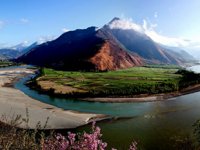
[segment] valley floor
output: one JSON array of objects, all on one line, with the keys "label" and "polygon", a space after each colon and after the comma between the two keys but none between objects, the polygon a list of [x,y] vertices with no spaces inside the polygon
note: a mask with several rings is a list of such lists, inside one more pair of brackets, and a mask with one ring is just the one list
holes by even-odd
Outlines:
[{"label": "valley floor", "polygon": [[56,107],[40,102],[29,97],[22,92],[12,87],[12,83],[22,77],[33,73],[35,71],[30,69],[22,68],[17,68],[15,69],[6,69],[0,70],[0,115],[3,115],[0,119],[0,121],[10,124],[9,123],[18,116],[22,116],[19,118],[22,120],[28,120],[28,125],[26,121],[26,123],[19,124],[19,127],[26,128],[36,128],[37,124],[40,123],[41,127],[45,126],[47,121],[47,125],[44,129],[51,129],[74,128],[79,126],[84,125],[92,121],[93,120],[100,118],[101,119],[105,117],[104,115],[91,114],[87,113],[82,113],[71,111],[65,111]]},{"label": "valley floor", "polygon": [[165,66],[163,67],[136,67],[128,69],[116,71],[102,72],[81,72],[59,71],[54,70],[45,68],[41,70],[41,75],[32,81],[28,84],[35,89],[53,96],[58,96],[70,98],[75,98],[87,101],[110,102],[140,102],[155,101],[167,99],[174,97],[194,92],[200,90],[200,79],[199,75],[189,71],[182,70],[173,66]]}]

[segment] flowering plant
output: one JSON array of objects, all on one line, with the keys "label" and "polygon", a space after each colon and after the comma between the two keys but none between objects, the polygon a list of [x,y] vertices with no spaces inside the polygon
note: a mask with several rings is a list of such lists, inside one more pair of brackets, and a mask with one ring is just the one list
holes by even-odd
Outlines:
[{"label": "flowering plant", "polygon": [[[75,133],[68,132],[68,136],[66,137],[60,134],[56,134],[54,137],[48,138],[44,141],[43,146],[43,150],[105,150],[107,146],[107,143],[102,141],[101,136],[102,138],[101,130],[99,127],[95,126],[95,123],[93,123],[92,127],[92,131],[91,133],[87,133],[85,132],[81,135],[73,134]],[[138,144],[135,142],[133,142],[129,149],[130,150],[135,150],[137,149],[136,145]],[[117,150],[113,148],[112,150]]]}]

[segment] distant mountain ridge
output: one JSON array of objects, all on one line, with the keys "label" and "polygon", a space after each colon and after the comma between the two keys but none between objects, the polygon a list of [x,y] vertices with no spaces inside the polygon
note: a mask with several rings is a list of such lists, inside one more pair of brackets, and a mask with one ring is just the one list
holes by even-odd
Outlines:
[{"label": "distant mountain ridge", "polygon": [[26,53],[35,47],[43,43],[43,42],[47,42],[45,41],[39,41],[35,42],[30,45],[27,44],[27,42],[25,42],[18,44],[17,45],[3,48],[0,48],[0,60],[11,60],[16,59],[22,55]]},{"label": "distant mountain ridge", "polygon": [[18,44],[14,46],[4,48],[0,48],[0,59],[4,60],[7,59],[15,59],[20,56],[24,54],[26,51],[26,50],[28,47],[25,43],[21,43],[19,44]]},{"label": "distant mountain ridge", "polygon": [[[132,67],[142,65],[146,63],[157,64],[175,64],[180,65],[186,62],[186,57],[193,59],[190,55],[185,52],[180,54],[180,53],[173,50],[168,49],[156,43],[149,37],[138,29],[134,30],[134,29],[128,27],[123,29],[123,21],[118,18],[114,18],[113,20],[101,28],[99,29],[95,27],[90,27],[86,29],[78,29],[74,31],[70,31],[63,34],[55,40],[31,47],[28,51],[17,59],[18,62],[21,62],[35,65],[49,67],[57,69],[68,70],[97,70],[101,71],[110,70],[114,70]],[[118,26],[115,28],[116,24]]]},{"label": "distant mountain ridge", "polygon": [[3,48],[4,49],[0,49],[0,58],[1,60],[12,59],[19,57],[21,54],[21,52],[11,49]]}]

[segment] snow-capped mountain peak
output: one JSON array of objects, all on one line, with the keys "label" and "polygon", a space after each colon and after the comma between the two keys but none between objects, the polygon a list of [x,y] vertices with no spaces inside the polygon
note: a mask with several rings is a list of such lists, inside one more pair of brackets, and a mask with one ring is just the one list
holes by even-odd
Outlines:
[{"label": "snow-capped mountain peak", "polygon": [[25,41],[21,43],[11,47],[9,49],[15,50],[20,52],[21,51],[22,51],[27,47],[29,46],[29,42],[27,41]]}]

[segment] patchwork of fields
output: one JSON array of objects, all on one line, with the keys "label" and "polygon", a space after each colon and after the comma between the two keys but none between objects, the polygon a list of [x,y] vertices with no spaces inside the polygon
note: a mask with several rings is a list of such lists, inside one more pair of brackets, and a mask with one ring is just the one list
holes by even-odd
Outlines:
[{"label": "patchwork of fields", "polygon": [[[78,72],[62,71],[58,71],[51,69],[46,68],[42,69],[42,76],[37,79],[37,83],[40,87],[45,86],[50,88],[45,90],[57,91],[58,94],[66,94],[76,96],[92,96],[90,97],[97,96],[132,96],[140,94],[153,94],[170,92],[179,90],[179,82],[181,79],[182,75],[175,73],[179,70],[176,68],[171,68],[165,67],[167,68],[155,67],[136,67],[124,70],[104,72]],[[68,86],[68,89],[74,89],[72,90],[67,90],[59,92],[59,89],[55,88],[63,88]],[[52,85],[48,87],[48,83]]]}]

